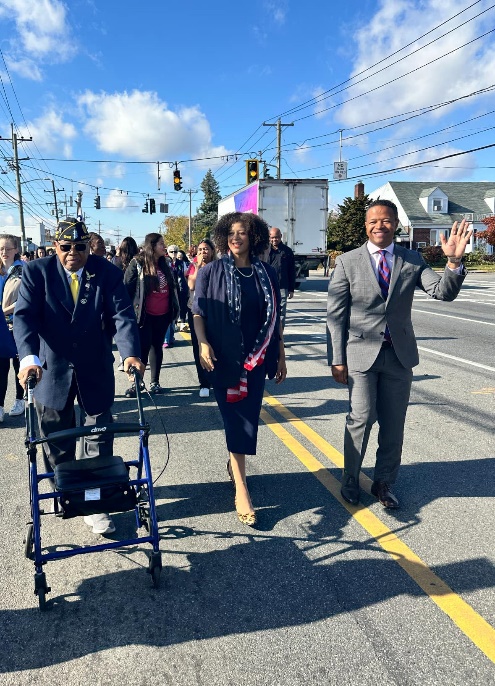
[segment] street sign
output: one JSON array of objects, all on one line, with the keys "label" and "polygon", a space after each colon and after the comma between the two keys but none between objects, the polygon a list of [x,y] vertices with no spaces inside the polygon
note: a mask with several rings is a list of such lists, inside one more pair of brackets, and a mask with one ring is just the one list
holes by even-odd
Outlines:
[{"label": "street sign", "polygon": [[347,179],[347,161],[340,161],[338,162],[334,162],[334,169],[333,180],[343,180]]}]

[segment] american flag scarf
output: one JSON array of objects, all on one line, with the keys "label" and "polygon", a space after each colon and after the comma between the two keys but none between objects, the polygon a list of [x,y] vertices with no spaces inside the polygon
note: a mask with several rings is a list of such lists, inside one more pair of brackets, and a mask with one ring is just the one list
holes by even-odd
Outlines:
[{"label": "american flag scarf", "polygon": [[[274,289],[263,264],[258,257],[251,254],[250,258],[255,278],[257,278],[262,289],[266,304],[266,318],[256,338],[253,350],[248,353],[245,359],[239,383],[235,387],[227,388],[227,402],[237,402],[248,396],[248,372],[263,363],[267,349],[275,329],[277,309]],[[230,318],[233,323],[240,326],[241,308],[241,292],[240,279],[235,269],[235,263],[231,252],[222,257],[222,261],[226,279],[227,289],[227,296]]]}]

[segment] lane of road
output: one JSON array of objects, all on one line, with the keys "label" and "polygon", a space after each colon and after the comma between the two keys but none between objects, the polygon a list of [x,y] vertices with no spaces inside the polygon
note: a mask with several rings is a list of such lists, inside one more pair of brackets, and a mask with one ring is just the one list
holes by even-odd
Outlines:
[{"label": "lane of road", "polygon": [[[247,532],[232,517],[232,496],[223,474],[224,439],[214,402],[199,402],[189,348],[181,342],[165,356],[167,395],[158,399],[171,440],[172,460],[156,491],[167,570],[165,587],[158,595],[145,586],[142,551],[77,558],[49,566],[48,575],[53,579],[55,607],[48,619],[39,618],[30,589],[31,565],[19,559],[25,498],[21,421],[2,426],[1,537],[12,545],[0,547],[0,584],[9,591],[1,597],[0,633],[5,657],[0,667],[8,683],[59,683],[61,661],[72,682],[120,683],[123,678],[139,681],[144,647],[148,682],[193,683],[307,684],[350,683],[373,684],[379,672],[388,682],[404,684],[493,682],[491,628],[480,629],[484,620],[495,626],[494,535],[486,523],[491,520],[495,495],[491,477],[493,453],[493,396],[475,393],[494,376],[456,362],[454,378],[450,361],[424,353],[415,374],[399,488],[403,508],[395,517],[383,511],[373,499],[365,495],[363,512],[379,529],[370,532],[338,500],[339,469],[323,459],[341,454],[346,392],[331,382],[325,362],[324,297],[317,288],[298,294],[289,307],[288,339],[289,377],[284,386],[267,385],[269,393],[299,420],[294,423],[268,403],[260,431],[260,457],[249,459],[250,482],[255,503],[261,507],[261,530]],[[412,569],[439,586],[430,594],[440,601],[467,602],[475,620],[467,622],[476,635],[469,637],[415,585],[403,571],[408,558]],[[64,530],[77,544],[93,538],[80,526],[56,521],[47,523],[47,542],[53,544]],[[155,420],[152,453],[156,470],[162,465],[164,448],[161,426]],[[126,383],[118,374],[116,411],[122,420],[134,410],[122,396]],[[323,466],[309,472],[292,450],[295,441]],[[454,321],[454,329],[440,326],[439,335],[464,341],[465,325]],[[122,439],[118,452],[132,454],[128,439]],[[320,482],[334,479],[334,497]],[[366,461],[363,480],[369,479],[371,459]],[[427,320],[415,323],[431,336]],[[129,609],[129,593],[135,597],[135,613]],[[401,544],[423,563],[406,556]],[[420,314],[433,322],[449,319]],[[127,515],[119,515],[118,523],[125,527]],[[453,673],[452,654],[460,657]],[[71,640],[62,640],[69,625]],[[487,335],[493,351],[492,326]],[[97,673],[91,667],[98,652]],[[386,554],[387,540],[395,542]],[[376,445],[372,437],[369,456]]]}]

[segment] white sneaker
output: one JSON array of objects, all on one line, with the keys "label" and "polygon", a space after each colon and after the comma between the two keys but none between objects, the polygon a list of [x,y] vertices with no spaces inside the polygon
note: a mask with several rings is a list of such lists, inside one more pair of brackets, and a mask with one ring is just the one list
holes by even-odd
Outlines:
[{"label": "white sneaker", "polygon": [[98,534],[102,535],[109,534],[113,533],[115,530],[115,526],[112,520],[108,514],[103,513],[86,516],[84,516],[84,521],[87,525],[91,527],[94,534]]},{"label": "white sneaker", "polygon": [[16,399],[9,413],[9,416],[18,416],[24,413],[25,408],[25,404],[24,400],[20,399]]},{"label": "white sneaker", "polygon": [[210,392],[209,388],[203,387],[201,387],[199,393],[199,397],[204,398],[209,398],[210,394]]},{"label": "white sneaker", "polygon": [[4,418],[5,412],[3,407],[0,407],[0,423],[4,421]]}]

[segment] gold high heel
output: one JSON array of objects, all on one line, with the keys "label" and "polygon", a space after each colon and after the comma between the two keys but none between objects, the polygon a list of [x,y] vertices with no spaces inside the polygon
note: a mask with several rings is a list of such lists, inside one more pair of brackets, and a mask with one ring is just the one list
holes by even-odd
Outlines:
[{"label": "gold high heel", "polygon": [[[237,516],[240,522],[248,526],[255,526],[257,523],[257,517],[256,512],[250,512],[245,514],[241,513],[237,510],[237,500],[235,496],[234,502]],[[227,472],[234,489],[236,489],[235,482],[232,471],[230,458],[227,463]]]},{"label": "gold high heel", "polygon": [[237,509],[237,499],[235,498],[234,504],[235,502],[236,513],[238,518],[241,523],[251,527],[255,526],[257,523],[257,515],[255,511],[244,514],[239,512]]}]

